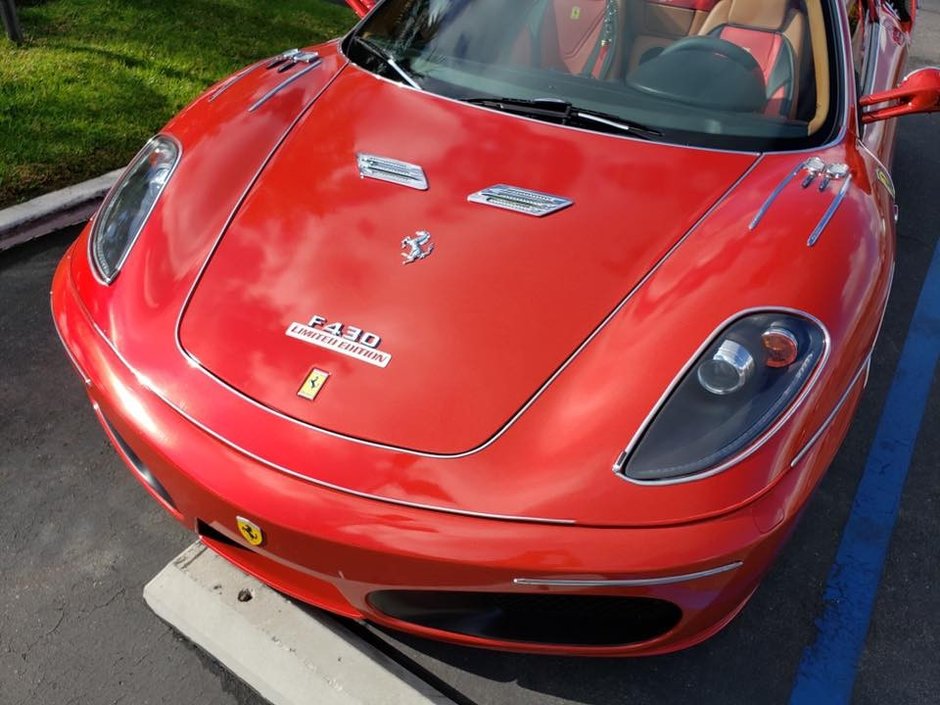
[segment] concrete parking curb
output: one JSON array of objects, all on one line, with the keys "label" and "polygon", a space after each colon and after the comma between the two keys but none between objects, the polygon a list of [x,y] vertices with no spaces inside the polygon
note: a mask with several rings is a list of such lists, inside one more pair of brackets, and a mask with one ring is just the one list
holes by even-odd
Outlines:
[{"label": "concrete parking curb", "polygon": [[452,701],[368,643],[330,619],[302,609],[196,542],[171,561],[144,589],[144,599],[154,612],[229,669],[274,705],[313,703],[320,705],[455,705]]},{"label": "concrete parking curb", "polygon": [[98,177],[36,198],[0,211],[0,251],[53,232],[64,227],[81,223],[92,215],[124,169],[119,169]]}]

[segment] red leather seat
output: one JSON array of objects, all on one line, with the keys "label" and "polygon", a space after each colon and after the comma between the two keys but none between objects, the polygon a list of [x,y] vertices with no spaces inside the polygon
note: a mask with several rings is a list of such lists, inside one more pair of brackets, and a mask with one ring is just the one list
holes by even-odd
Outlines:
[{"label": "red leather seat", "polygon": [[513,52],[517,63],[524,63],[602,79],[608,78],[619,69],[620,41],[622,34],[623,0],[536,0],[531,11],[531,17]]}]

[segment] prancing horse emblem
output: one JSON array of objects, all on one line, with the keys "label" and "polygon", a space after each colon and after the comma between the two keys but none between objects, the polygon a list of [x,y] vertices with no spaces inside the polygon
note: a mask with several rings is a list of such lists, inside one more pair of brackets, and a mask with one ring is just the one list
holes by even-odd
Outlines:
[{"label": "prancing horse emblem", "polygon": [[[431,235],[428,231],[417,231],[414,237],[407,237],[402,240],[401,244],[402,248],[408,248],[408,251],[401,253],[403,258],[403,264],[408,264],[427,257],[434,251],[434,243],[430,243]],[[428,247],[424,248],[425,244]]]},{"label": "prancing horse emblem", "polygon": [[259,546],[264,542],[265,538],[263,530],[255,523],[241,516],[236,516],[236,524],[239,531],[246,541],[253,546]]}]

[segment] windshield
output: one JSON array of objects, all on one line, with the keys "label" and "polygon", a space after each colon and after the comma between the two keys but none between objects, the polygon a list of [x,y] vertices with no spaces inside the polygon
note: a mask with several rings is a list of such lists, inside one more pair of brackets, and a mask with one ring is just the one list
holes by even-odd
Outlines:
[{"label": "windshield", "polygon": [[368,70],[424,90],[493,109],[583,128],[707,147],[761,151],[810,148],[830,140],[836,127],[840,72],[833,48],[836,44],[831,3],[819,0],[486,0],[385,0],[347,41],[345,49],[350,59]]}]

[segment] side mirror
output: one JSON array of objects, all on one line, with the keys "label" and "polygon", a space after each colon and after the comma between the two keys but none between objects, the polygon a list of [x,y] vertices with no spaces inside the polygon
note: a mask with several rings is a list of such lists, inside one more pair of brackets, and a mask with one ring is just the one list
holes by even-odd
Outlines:
[{"label": "side mirror", "polygon": [[347,3],[359,17],[362,17],[369,12],[376,3],[376,0],[346,0]]},{"label": "side mirror", "polygon": [[[907,75],[897,88],[865,96],[858,102],[862,109],[861,120],[865,124],[909,114],[940,111],[940,68],[921,68]],[[873,107],[883,103],[890,103],[883,107]]]}]

